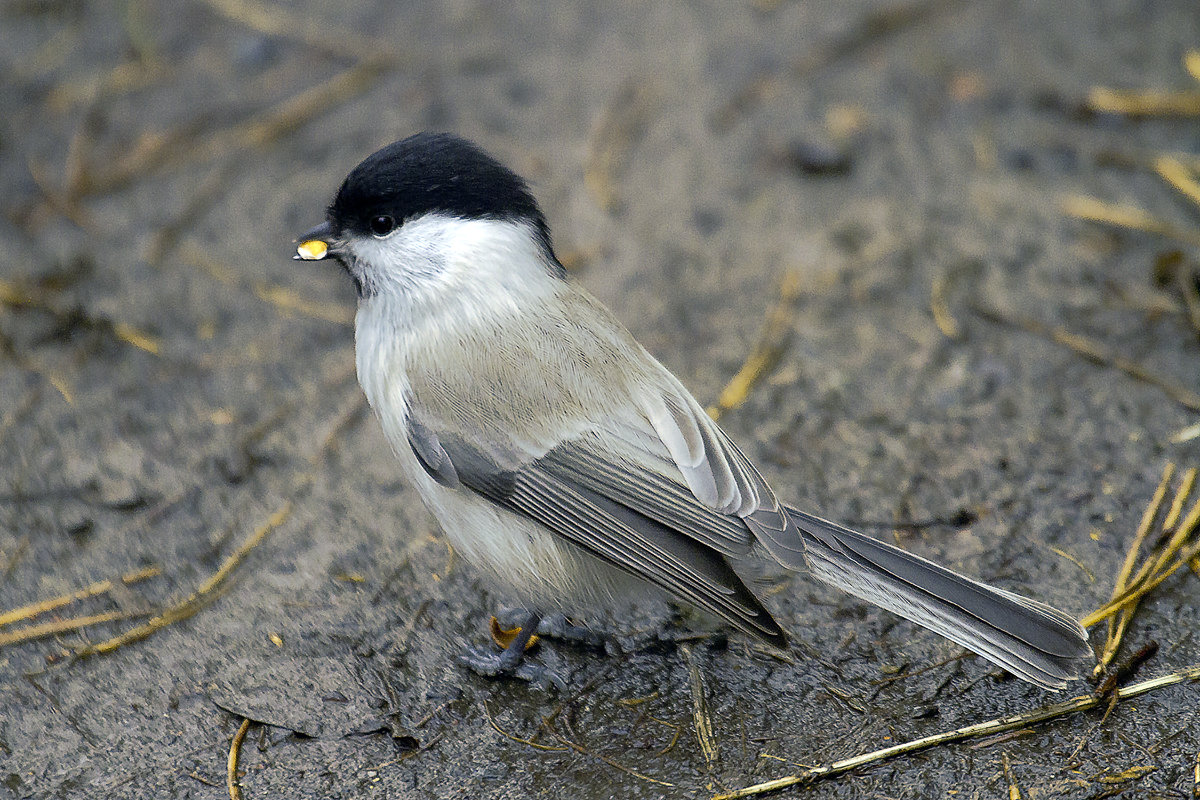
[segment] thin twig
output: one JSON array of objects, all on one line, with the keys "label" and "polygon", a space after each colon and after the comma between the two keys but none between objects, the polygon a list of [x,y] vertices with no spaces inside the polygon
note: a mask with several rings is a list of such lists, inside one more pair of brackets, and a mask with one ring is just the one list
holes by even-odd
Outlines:
[{"label": "thin twig", "polygon": [[1022,316],[1008,316],[995,309],[974,303],[971,308],[981,316],[992,321],[1015,327],[1062,345],[1090,361],[1117,369],[1136,379],[1159,388],[1173,400],[1189,410],[1200,412],[1200,393],[1171,381],[1151,371],[1143,365],[1112,352],[1103,343],[1071,332],[1060,326],[1052,327],[1031,318]]},{"label": "thin twig", "polygon": [[1117,697],[1115,692],[1104,693],[1096,692],[1097,696],[1109,696],[1109,702],[1103,714],[1083,735],[1077,745],[1064,762],[1069,768],[1075,768],[1078,764],[1076,758],[1084,749],[1094,733],[1103,727],[1117,706]]},{"label": "thin twig", "polygon": [[618,175],[628,163],[633,147],[644,134],[652,113],[659,109],[658,91],[653,84],[644,80],[630,80],[625,83],[606,106],[594,133],[590,138],[584,174],[585,185],[598,205],[606,211],[613,212],[618,204],[616,185]]},{"label": "thin twig", "polygon": [[662,694],[657,690],[648,695],[632,698],[620,698],[613,701],[618,705],[626,707],[631,707],[640,705],[658,699]]},{"label": "thin twig", "polygon": [[214,787],[220,786],[219,784],[199,774],[198,771],[194,770],[188,773],[188,776],[207,786]]},{"label": "thin twig", "polygon": [[1149,558],[1133,581],[1134,586],[1151,576],[1161,572],[1171,558],[1181,551],[1193,531],[1200,522],[1200,499],[1198,499],[1187,516],[1182,523],[1172,529],[1164,527],[1164,532],[1170,532],[1171,536],[1152,561]]},{"label": "thin twig", "polygon": [[[105,579],[91,584],[76,591],[0,613],[0,627],[19,621],[27,620],[44,613],[84,599],[109,592],[114,588],[113,579]],[[124,585],[130,585],[162,574],[159,566],[151,566],[129,572],[116,579]]]},{"label": "thin twig", "polygon": [[1200,437],[1200,423],[1195,423],[1184,428],[1169,437],[1170,442],[1176,444],[1181,444]]},{"label": "thin twig", "polygon": [[673,749],[677,744],[681,736],[683,725],[676,723],[672,723],[652,716],[649,718],[673,729],[672,739],[656,754],[661,757],[665,755]]},{"label": "thin twig", "polygon": [[775,303],[769,313],[758,340],[738,371],[722,390],[716,403],[707,409],[709,416],[716,420],[724,413],[738,407],[746,401],[750,393],[776,364],[787,346],[792,328],[791,323],[793,306],[800,293],[800,277],[798,271],[790,270],[782,277]]},{"label": "thin twig", "polygon": [[253,293],[256,297],[272,306],[282,314],[293,314],[347,326],[353,326],[354,311],[342,303],[327,303],[307,299],[291,288],[260,282],[246,281],[240,272],[214,258],[198,242],[188,239],[179,246],[179,257],[182,262],[199,269],[212,278],[224,284],[233,285]]},{"label": "thin twig", "polygon": [[625,658],[619,659],[609,659],[601,669],[582,686],[567,697],[559,701],[541,721],[541,727],[548,730],[555,719],[570,705],[578,701],[599,687],[611,671],[624,664]]},{"label": "thin twig", "polygon": [[160,62],[149,64],[139,60],[131,60],[90,76],[78,75],[49,89],[46,96],[46,106],[59,115],[71,111],[77,106],[97,107],[115,95],[127,94],[164,81],[171,76],[173,69],[170,65]]},{"label": "thin twig", "polygon": [[1191,169],[1181,160],[1171,156],[1163,155],[1155,159],[1153,166],[1155,171],[1159,176],[1196,205],[1200,205],[1200,185],[1197,181]]},{"label": "thin twig", "polygon": [[[1110,600],[1115,599],[1125,592],[1138,555],[1145,540],[1152,528],[1165,498],[1167,490],[1175,472],[1175,465],[1169,462],[1164,469],[1161,481],[1143,515],[1141,521],[1127,552],[1126,557],[1116,577]],[[1093,672],[1094,677],[1101,675],[1114,658],[1132,615],[1132,609],[1126,609],[1115,622],[1110,616],[1108,623],[1105,646]]]},{"label": "thin twig", "polygon": [[1123,608],[1133,606],[1146,594],[1159,585],[1200,553],[1200,539],[1183,546],[1190,535],[1200,523],[1200,500],[1198,500],[1185,519],[1176,529],[1167,545],[1165,545],[1151,564],[1149,558],[1124,592],[1080,621],[1085,629],[1110,616]]},{"label": "thin twig", "polygon": [[490,726],[498,733],[515,742],[529,746],[539,750],[548,751],[565,751],[570,749],[564,746],[555,746],[540,744],[530,739],[518,737],[501,728],[492,716],[489,708],[485,699],[482,703],[486,718]]},{"label": "thin twig", "polygon": [[67,379],[42,366],[32,358],[19,351],[12,340],[2,332],[0,332],[0,354],[6,356],[21,368],[35,375],[49,383],[70,406],[74,404],[72,387]]},{"label": "thin twig", "polygon": [[255,295],[282,311],[295,313],[299,315],[351,327],[354,322],[354,311],[343,303],[325,303],[308,300],[290,288],[262,283],[256,283],[253,288]]},{"label": "thin twig", "polygon": [[242,800],[243,796],[238,779],[238,763],[242,743],[251,723],[250,718],[244,718],[231,742],[227,760],[227,786],[231,800]]},{"label": "thin twig", "polygon": [[[286,522],[292,511],[295,499],[313,484],[314,475],[312,471],[299,474],[294,485],[292,498],[285,501],[255,529],[231,555],[195,591],[182,601],[165,609],[145,623],[95,645],[87,645],[71,654],[76,658],[107,653],[127,644],[146,638],[162,628],[191,617],[210,604],[220,595],[218,591],[237,567],[266,537],[269,533]],[[362,405],[361,397],[356,391],[338,409],[317,441],[317,445],[305,459],[310,466],[315,466],[323,454],[332,447],[338,433],[357,416]],[[343,382],[344,376],[339,374],[335,384]],[[268,418],[268,422],[273,424],[273,418]]]},{"label": "thin twig", "polygon": [[938,328],[947,338],[958,339],[961,335],[961,327],[951,312],[947,298],[950,281],[950,277],[944,273],[935,278],[931,286],[931,297],[930,302],[931,312]]},{"label": "thin twig", "polygon": [[1072,563],[1082,571],[1088,578],[1090,582],[1094,583],[1096,579],[1095,576],[1087,566],[1077,557],[1062,549],[1055,546],[1050,546],[1049,549],[1056,554],[1064,558]]},{"label": "thin twig", "polygon": [[159,340],[151,334],[129,323],[103,316],[74,305],[65,304],[52,297],[50,292],[23,287],[0,280],[0,304],[15,309],[31,309],[49,314],[65,326],[75,327],[82,324],[111,335],[120,341],[157,356],[161,348]]},{"label": "thin twig", "polygon": [[689,686],[692,703],[692,716],[693,724],[705,763],[709,772],[715,770],[719,757],[719,750],[714,735],[714,728],[706,697],[702,674],[696,661],[693,648],[689,645],[682,645],[681,650],[687,664],[689,675]]},{"label": "thin twig", "polygon": [[[714,796],[713,800],[730,800],[759,795],[793,786],[810,784],[822,779],[847,772],[865,765],[916,752],[940,745],[972,738],[992,735],[1041,723],[1070,714],[1095,708],[1104,703],[1109,702],[1109,698],[1088,694],[1026,712],[992,720],[912,740],[821,766],[810,768],[798,773]],[[1119,700],[1123,700],[1186,682],[1200,680],[1200,663],[1175,672],[1119,689],[1117,695]]]},{"label": "thin twig", "polygon": [[241,562],[270,532],[284,523],[290,516],[293,506],[293,500],[287,500],[247,537],[241,546],[223,562],[219,569],[201,584],[199,588],[181,602],[169,607],[145,623],[95,645],[86,645],[73,653],[77,657],[108,653],[124,645],[144,639],[164,627],[189,618],[217,598],[215,592]]},{"label": "thin twig", "polygon": [[1193,91],[1145,90],[1126,91],[1102,87],[1094,87],[1089,91],[1085,105],[1094,112],[1117,114],[1136,117],[1155,116],[1200,116],[1200,92]]},{"label": "thin twig", "polygon": [[1136,562],[1137,555],[1141,546],[1152,528],[1165,497],[1170,483],[1174,476],[1176,465],[1169,462],[1164,468],[1162,477],[1150,503],[1146,508],[1122,566],[1116,578],[1112,598],[1119,596],[1126,588]]},{"label": "thin twig", "polygon": [[[868,685],[882,687],[893,682],[910,679],[940,668],[947,665],[974,656],[971,652],[964,650],[961,653],[911,671],[907,671],[884,678],[870,681]],[[878,690],[870,696],[872,700],[878,694]]]},{"label": "thin twig", "polygon": [[150,611],[111,611],[97,614],[52,621],[36,625],[27,626],[16,630],[0,633],[0,647],[22,643],[99,624],[135,617],[150,615]]},{"label": "thin twig", "polygon": [[347,54],[376,53],[385,53],[398,62],[402,54],[393,43],[381,40],[373,41],[360,31],[343,30],[307,15],[297,14],[284,7],[266,6],[247,0],[205,0],[211,9],[225,17],[258,32],[299,42],[310,48],[343,59]]},{"label": "thin twig", "polygon": [[1008,782],[1008,796],[1009,800],[1021,800],[1022,796],[1017,784],[1011,768],[1010,760],[1007,752],[1002,752],[1002,767],[1003,773]]},{"label": "thin twig", "polygon": [[1153,233],[1177,240],[1195,247],[1200,247],[1200,231],[1190,228],[1180,228],[1172,225],[1135,206],[1110,204],[1089,196],[1074,195],[1062,199],[1063,211],[1068,215],[1084,220]]},{"label": "thin twig", "polygon": [[732,96],[710,117],[710,125],[719,132],[727,131],[736,122],[760,103],[780,94],[785,80],[795,83],[804,83],[809,76],[825,67],[858,54],[862,51],[925,21],[944,10],[958,5],[957,0],[914,0],[908,3],[871,10],[857,19],[845,30],[819,41],[788,64],[787,74],[759,73],[733,92]]},{"label": "thin twig", "polygon": [[123,158],[115,160],[107,170],[87,175],[79,193],[95,194],[111,192],[154,170],[168,165],[175,167],[266,145],[364,91],[377,76],[393,63],[392,57],[376,56],[367,58],[350,68],[317,85],[293,95],[260,115],[216,132],[203,132],[195,125],[188,125],[166,132],[149,132],[144,134],[132,151]]},{"label": "thin twig", "polygon": [[1197,480],[1198,472],[1197,468],[1190,468],[1184,475],[1182,483],[1162,524],[1162,529],[1165,531],[1174,529],[1182,515],[1183,508],[1189,498]]},{"label": "thin twig", "polygon": [[627,774],[644,781],[667,787],[674,788],[675,784],[648,776],[622,764],[600,753],[590,751],[579,744],[567,738],[557,731],[553,724],[547,724],[545,728],[556,738],[569,748],[581,754],[595,758]]}]

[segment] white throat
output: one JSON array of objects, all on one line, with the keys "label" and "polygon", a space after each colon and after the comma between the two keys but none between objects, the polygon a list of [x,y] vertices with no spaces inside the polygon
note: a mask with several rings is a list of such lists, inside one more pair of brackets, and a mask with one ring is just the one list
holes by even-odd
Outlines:
[{"label": "white throat", "polygon": [[455,309],[466,314],[478,313],[493,305],[516,302],[523,297],[536,297],[553,288],[557,280],[530,224],[494,219],[464,219],[433,213],[407,221],[387,237],[358,236],[346,243],[355,260],[352,269],[369,290],[361,304],[375,306],[401,318],[407,324],[419,326],[423,318]]},{"label": "white throat", "polygon": [[438,341],[504,317],[516,316],[564,286],[530,225],[522,222],[490,219],[464,219],[437,214],[430,214],[407,221],[387,237],[357,236],[344,243],[352,255],[351,270],[367,290],[360,299],[356,320],[356,356],[359,380],[373,408],[405,406],[401,394],[407,390],[406,361],[415,348],[435,349]]}]

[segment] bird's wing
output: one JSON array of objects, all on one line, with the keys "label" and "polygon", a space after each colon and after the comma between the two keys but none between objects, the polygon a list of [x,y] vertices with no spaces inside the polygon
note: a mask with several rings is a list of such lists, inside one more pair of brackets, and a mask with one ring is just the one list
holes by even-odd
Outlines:
[{"label": "bird's wing", "polygon": [[[539,523],[588,552],[779,647],[787,642],[782,630],[728,564],[723,554],[741,554],[750,548],[750,538],[745,528],[703,509],[682,485],[671,490],[669,480],[604,452],[596,446],[597,436],[587,436],[565,443],[532,460],[519,448],[481,447],[427,420],[413,419],[408,440],[423,467],[444,486],[465,488]],[[667,491],[656,492],[644,479]]]},{"label": "bird's wing", "polygon": [[803,539],[772,490],[753,465],[708,415],[679,381],[664,368],[656,385],[641,392],[635,401],[652,430],[652,436],[631,436],[627,426],[605,432],[613,439],[641,448],[651,458],[664,451],[695,500],[705,509],[723,518],[731,525],[742,524],[775,559],[788,568],[801,569],[806,565]]},{"label": "bird's wing", "polygon": [[[640,402],[660,441],[694,495],[712,514],[736,515],[775,559],[792,569],[807,564],[818,578],[924,626],[984,656],[1029,681],[1047,687],[1060,687],[1076,673],[1078,662],[1092,655],[1086,633],[1072,617],[1047,605],[983,584],[891,545],[795,509],[782,506],[756,470],[682,388],[664,382],[661,399],[656,395]],[[646,439],[624,434],[624,440],[640,442],[647,457],[662,457]]]},{"label": "bird's wing", "polygon": [[[756,540],[782,565],[795,569],[808,565],[819,578],[929,628],[1041,686],[1056,687],[1077,674],[1075,662],[1091,653],[1084,630],[1062,612],[967,578],[890,545],[782,505],[757,471],[675,378],[644,351],[615,323],[564,344],[561,333],[574,329],[549,313],[531,319],[539,334],[515,342],[502,336],[472,340],[473,370],[492,370],[496,375],[458,385],[471,370],[429,370],[432,378],[416,394],[439,402],[413,406],[417,425],[408,438],[425,468],[445,486],[461,485],[543,525],[601,558],[772,642],[783,643],[783,633],[728,565],[725,558],[743,555]],[[632,377],[609,384],[583,383],[591,373],[577,370],[579,361],[619,363]],[[514,381],[528,390],[500,405],[480,388]]]}]

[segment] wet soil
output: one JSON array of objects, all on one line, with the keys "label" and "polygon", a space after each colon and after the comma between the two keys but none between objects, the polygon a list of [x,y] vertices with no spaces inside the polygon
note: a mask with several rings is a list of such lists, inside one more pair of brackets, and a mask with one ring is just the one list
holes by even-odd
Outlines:
[{"label": "wet soil", "polygon": [[[1155,387],[977,312],[982,307],[1070,328],[1196,391],[1200,342],[1153,281],[1155,263],[1179,245],[1149,234],[1104,229],[1064,216],[1061,198],[1074,192],[1141,206],[1178,226],[1197,228],[1197,213],[1147,168],[1155,153],[1200,150],[1195,117],[1130,119],[1083,109],[1089,87],[1196,89],[1180,58],[1200,41],[1200,17],[1193,2],[881,2],[505,3],[89,4],[68,0],[23,0],[0,7],[0,243],[0,609],[14,608],[155,565],[162,572],[33,620],[115,612],[125,618],[0,649],[0,797],[222,798],[230,739],[244,717],[254,721],[240,753],[245,798],[699,798],[819,763],[1050,702],[1050,693],[1000,677],[947,642],[803,576],[763,575],[765,597],[795,641],[783,658],[731,635],[676,642],[703,623],[655,606],[587,620],[618,633],[622,653],[544,646],[537,656],[570,677],[566,696],[472,676],[454,662],[464,645],[485,643],[487,615],[511,599],[456,558],[397,470],[353,379],[352,286],[335,268],[291,262],[291,238],[317,221],[343,174],[374,148],[419,129],[450,129],[477,140],[532,180],[573,277],[598,296],[706,403],[713,402],[753,348],[786,275],[796,282],[777,365],[722,423],[786,498],[967,572],[1082,615],[1102,604],[1165,462],[1200,463],[1200,439],[1177,436],[1198,418]],[[784,797],[1001,797],[1013,780],[1026,797],[1099,797],[1115,791],[1190,797],[1199,738],[1196,688],[1182,685],[1117,707],[1107,718],[1084,713],[996,740],[947,746],[868,768]],[[1130,645],[1161,644],[1145,675],[1200,662],[1198,579],[1179,573],[1148,600],[1130,630]],[[258,527],[287,511],[197,614],[104,655],[70,658],[194,592]],[[700,675],[718,751],[707,759],[693,726],[693,676]],[[307,105],[292,100],[333,80],[334,89]],[[950,319],[934,317],[935,286]]]}]

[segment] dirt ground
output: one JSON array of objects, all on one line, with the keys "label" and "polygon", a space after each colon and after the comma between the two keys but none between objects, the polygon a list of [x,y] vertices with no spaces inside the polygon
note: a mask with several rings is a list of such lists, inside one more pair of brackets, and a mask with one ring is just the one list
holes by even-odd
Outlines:
[{"label": "dirt ground", "polygon": [[[778,356],[745,400],[720,418],[784,497],[1079,616],[1102,605],[1166,462],[1200,465],[1197,413],[1176,395],[995,317],[1062,326],[1193,392],[1200,390],[1200,345],[1173,287],[1154,284],[1155,267],[1195,263],[1197,244],[1082,221],[1063,213],[1068,194],[1139,206],[1195,237],[1198,211],[1149,168],[1157,153],[1200,154],[1196,116],[1096,114],[1084,106],[1092,86],[1197,92],[1181,58],[1200,43],[1200,14],[1192,0],[1105,3],[972,0],[639,3],[129,2],[14,0],[0,8],[0,606],[10,610],[112,579],[93,595],[0,628],[0,797],[224,798],[231,737],[251,719],[239,759],[244,798],[700,798],[914,738],[1037,707],[1062,697],[1002,677],[947,642],[801,575],[764,574],[762,591],[795,643],[781,656],[660,606],[587,621],[618,633],[619,653],[544,645],[536,655],[570,677],[564,696],[467,674],[453,656],[485,640],[488,614],[513,600],[457,559],[398,472],[353,378],[353,288],[336,268],[290,261],[293,237],[317,221],[345,172],[376,147],[420,129],[450,129],[479,141],[533,181],[567,265],[706,403],[715,402],[765,332]],[[855,798],[1002,797],[1192,796],[1200,729],[1197,688],[1183,684],[1099,711],[878,764],[780,795]],[[1136,614],[1120,658],[1153,640],[1161,647],[1135,680],[1200,663],[1200,583],[1186,568],[1159,587]],[[116,648],[103,644],[182,601],[185,618]],[[12,644],[13,632],[94,614],[95,623]],[[712,736],[696,733],[696,698],[705,703]]]}]

